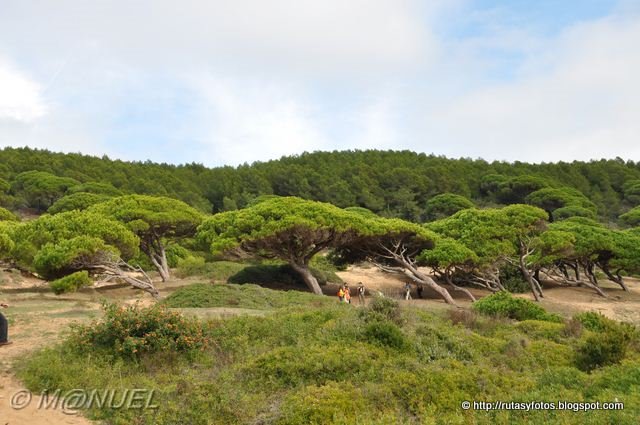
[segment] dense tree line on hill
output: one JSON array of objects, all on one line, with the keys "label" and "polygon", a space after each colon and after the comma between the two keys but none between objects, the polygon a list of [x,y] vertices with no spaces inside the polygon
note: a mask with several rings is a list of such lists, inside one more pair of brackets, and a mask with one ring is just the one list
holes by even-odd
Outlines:
[{"label": "dense tree line on hill", "polygon": [[[206,213],[234,210],[248,206],[257,198],[267,195],[291,196],[331,203],[339,207],[364,207],[384,217],[395,217],[417,222],[442,218],[469,201],[481,207],[526,203],[537,206],[547,211],[550,220],[579,216],[634,226],[640,221],[638,210],[633,208],[640,204],[640,163],[618,159],[583,162],[537,164],[496,162],[466,159],[451,159],[405,151],[351,151],[306,153],[277,160],[234,167],[207,168],[199,164],[173,165],[144,162],[129,162],[72,154],[62,154],[24,148],[6,148],[0,151],[0,206],[14,211],[26,207],[42,213],[52,207],[54,211],[65,211],[78,206],[84,208],[107,197],[129,194],[164,196],[181,200]],[[461,198],[437,199],[439,194],[454,194]]]}]

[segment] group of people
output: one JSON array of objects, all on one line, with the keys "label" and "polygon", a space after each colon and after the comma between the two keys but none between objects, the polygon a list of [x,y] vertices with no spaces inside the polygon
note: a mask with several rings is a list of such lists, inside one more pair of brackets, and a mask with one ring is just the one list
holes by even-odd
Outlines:
[{"label": "group of people", "polygon": [[[351,304],[351,291],[348,284],[343,284],[339,289],[337,294],[339,301]],[[365,304],[365,295],[366,289],[361,281],[356,289],[360,306]]]},{"label": "group of people", "polygon": [[[344,284],[338,289],[337,296],[340,302],[351,303],[351,292],[350,288],[348,284]],[[356,290],[358,297],[359,305],[365,305],[365,295],[366,289],[361,281],[359,282]],[[406,282],[403,288],[403,298],[406,300],[412,300],[411,292],[412,288],[411,283]],[[419,284],[417,286],[417,292],[418,298],[423,298],[423,286]]]}]

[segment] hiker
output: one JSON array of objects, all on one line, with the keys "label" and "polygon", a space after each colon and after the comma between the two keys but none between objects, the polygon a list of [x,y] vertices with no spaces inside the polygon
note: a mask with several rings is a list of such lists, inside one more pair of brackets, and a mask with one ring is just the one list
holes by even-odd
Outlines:
[{"label": "hiker", "polygon": [[344,297],[345,295],[345,302],[349,303],[349,304],[351,303],[351,299],[350,290],[348,284],[345,284]]},{"label": "hiker", "polygon": [[418,298],[422,299],[423,297],[423,289],[424,289],[422,284],[418,284],[417,289]]},{"label": "hiker", "polygon": [[343,284],[339,289],[338,293],[337,294],[338,297],[340,302],[343,302],[345,297],[345,293],[344,286]]},{"label": "hiker", "polygon": [[404,287],[405,295],[405,300],[410,300],[412,299],[411,294],[411,286],[409,282],[407,282]]},{"label": "hiker", "polygon": [[358,285],[357,292],[359,301],[359,305],[364,305],[365,303],[365,292],[366,290],[362,282],[359,282]]},{"label": "hiker", "polygon": [[[8,341],[8,322],[4,315],[0,312],[0,346],[9,344],[12,343]],[[7,308],[8,304],[0,303],[0,307],[3,308]]]}]

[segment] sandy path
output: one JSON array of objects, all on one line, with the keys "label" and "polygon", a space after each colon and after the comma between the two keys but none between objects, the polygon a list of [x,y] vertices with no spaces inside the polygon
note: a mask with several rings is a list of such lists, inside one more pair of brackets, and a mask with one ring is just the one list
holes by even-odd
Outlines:
[{"label": "sandy path", "polygon": [[33,297],[14,296],[9,300],[11,308],[5,310],[6,316],[13,319],[9,331],[13,344],[6,346],[0,347],[0,425],[88,425],[94,423],[79,415],[66,414],[60,409],[37,409],[41,398],[34,395],[28,406],[23,409],[18,410],[12,407],[11,400],[15,394],[26,390],[24,386],[17,380],[12,371],[14,362],[29,353],[39,348],[57,341],[61,332],[65,330],[72,321],[88,319],[92,310],[97,310],[97,305],[88,303],[82,305],[72,301],[51,301]]},{"label": "sandy path", "polygon": [[[630,291],[625,293],[617,284],[604,280],[600,283],[608,298],[603,298],[590,289],[577,287],[562,287],[548,282],[544,287],[544,298],[540,304],[546,309],[553,312],[569,315],[584,311],[597,311],[612,319],[634,323],[640,326],[640,280],[628,278],[624,280]],[[356,286],[357,282],[362,282],[370,292],[379,291],[388,296],[400,299],[402,295],[402,288],[407,279],[404,275],[385,273],[376,268],[350,267],[348,270],[336,273],[351,286]],[[408,301],[408,303],[419,306],[438,309],[447,308],[444,302],[436,293],[425,288],[424,295],[425,299]],[[470,302],[463,294],[450,290],[451,294],[461,306],[469,306]],[[479,288],[470,287],[469,289],[478,299],[491,293]],[[517,296],[533,300],[531,293],[517,294]]]}]

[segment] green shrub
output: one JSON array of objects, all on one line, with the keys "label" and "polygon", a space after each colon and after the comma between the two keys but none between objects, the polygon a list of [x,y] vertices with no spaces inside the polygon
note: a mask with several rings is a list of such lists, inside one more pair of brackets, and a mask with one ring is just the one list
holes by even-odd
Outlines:
[{"label": "green shrub", "polygon": [[576,348],[575,355],[575,363],[578,368],[585,371],[590,371],[597,368],[618,363],[624,359],[628,348],[635,336],[635,328],[629,325],[622,323],[619,324],[615,323],[608,324],[604,330],[593,333],[586,338],[583,343]]},{"label": "green shrub", "polygon": [[483,298],[472,305],[475,310],[484,315],[505,317],[521,321],[524,320],[538,320],[556,322],[562,322],[559,316],[548,313],[543,308],[528,300],[514,297],[506,291],[501,291]]},{"label": "green shrub", "polygon": [[366,342],[381,346],[393,348],[399,350],[403,350],[409,347],[409,342],[397,325],[389,321],[373,321],[366,326],[363,333],[363,338]]},{"label": "green shrub", "polygon": [[225,282],[232,276],[237,274],[248,266],[245,264],[228,261],[222,261],[206,262],[203,257],[189,256],[178,261],[178,268],[176,272],[176,276],[183,278],[191,276],[198,276],[207,278],[214,281]]},{"label": "green shrub", "polygon": [[59,294],[78,291],[76,290],[83,286],[89,285],[93,282],[89,276],[88,272],[83,270],[71,274],[56,280],[50,282],[50,286],[55,294]]},{"label": "green shrub", "polygon": [[585,312],[574,315],[574,319],[578,321],[582,324],[585,329],[596,332],[601,332],[614,325],[616,325],[614,321],[601,314],[601,313],[591,311],[589,312]]},{"label": "green shrub", "polygon": [[168,265],[171,269],[177,267],[180,262],[187,258],[192,257],[191,252],[186,248],[180,245],[176,244],[170,244],[166,249],[166,256]]},{"label": "green shrub", "polygon": [[370,321],[375,321],[388,320],[398,325],[402,325],[403,321],[400,309],[399,303],[391,298],[380,296],[376,296],[363,313],[366,319]]},{"label": "green shrub", "polygon": [[189,319],[176,312],[172,312],[160,306],[142,308],[137,305],[122,307],[115,304],[104,304],[104,318],[89,325],[80,325],[73,328],[71,339],[73,345],[84,352],[90,352],[96,349],[106,351],[122,357],[137,357],[145,353],[166,352],[187,352],[203,348],[207,342],[202,324],[194,319]]},{"label": "green shrub", "polygon": [[561,323],[557,323],[545,321],[533,320],[525,320],[516,324],[516,328],[522,331],[529,336],[539,339],[548,339],[553,341],[560,342],[566,337],[565,331],[566,325]]},{"label": "green shrub", "polygon": [[197,283],[180,288],[165,298],[161,303],[167,307],[174,308],[200,308],[229,307],[259,309],[277,308],[295,305],[318,306],[335,304],[335,299],[328,297],[320,297],[306,292],[296,291],[280,291],[272,290],[251,284],[238,285],[232,284],[213,284]]}]

